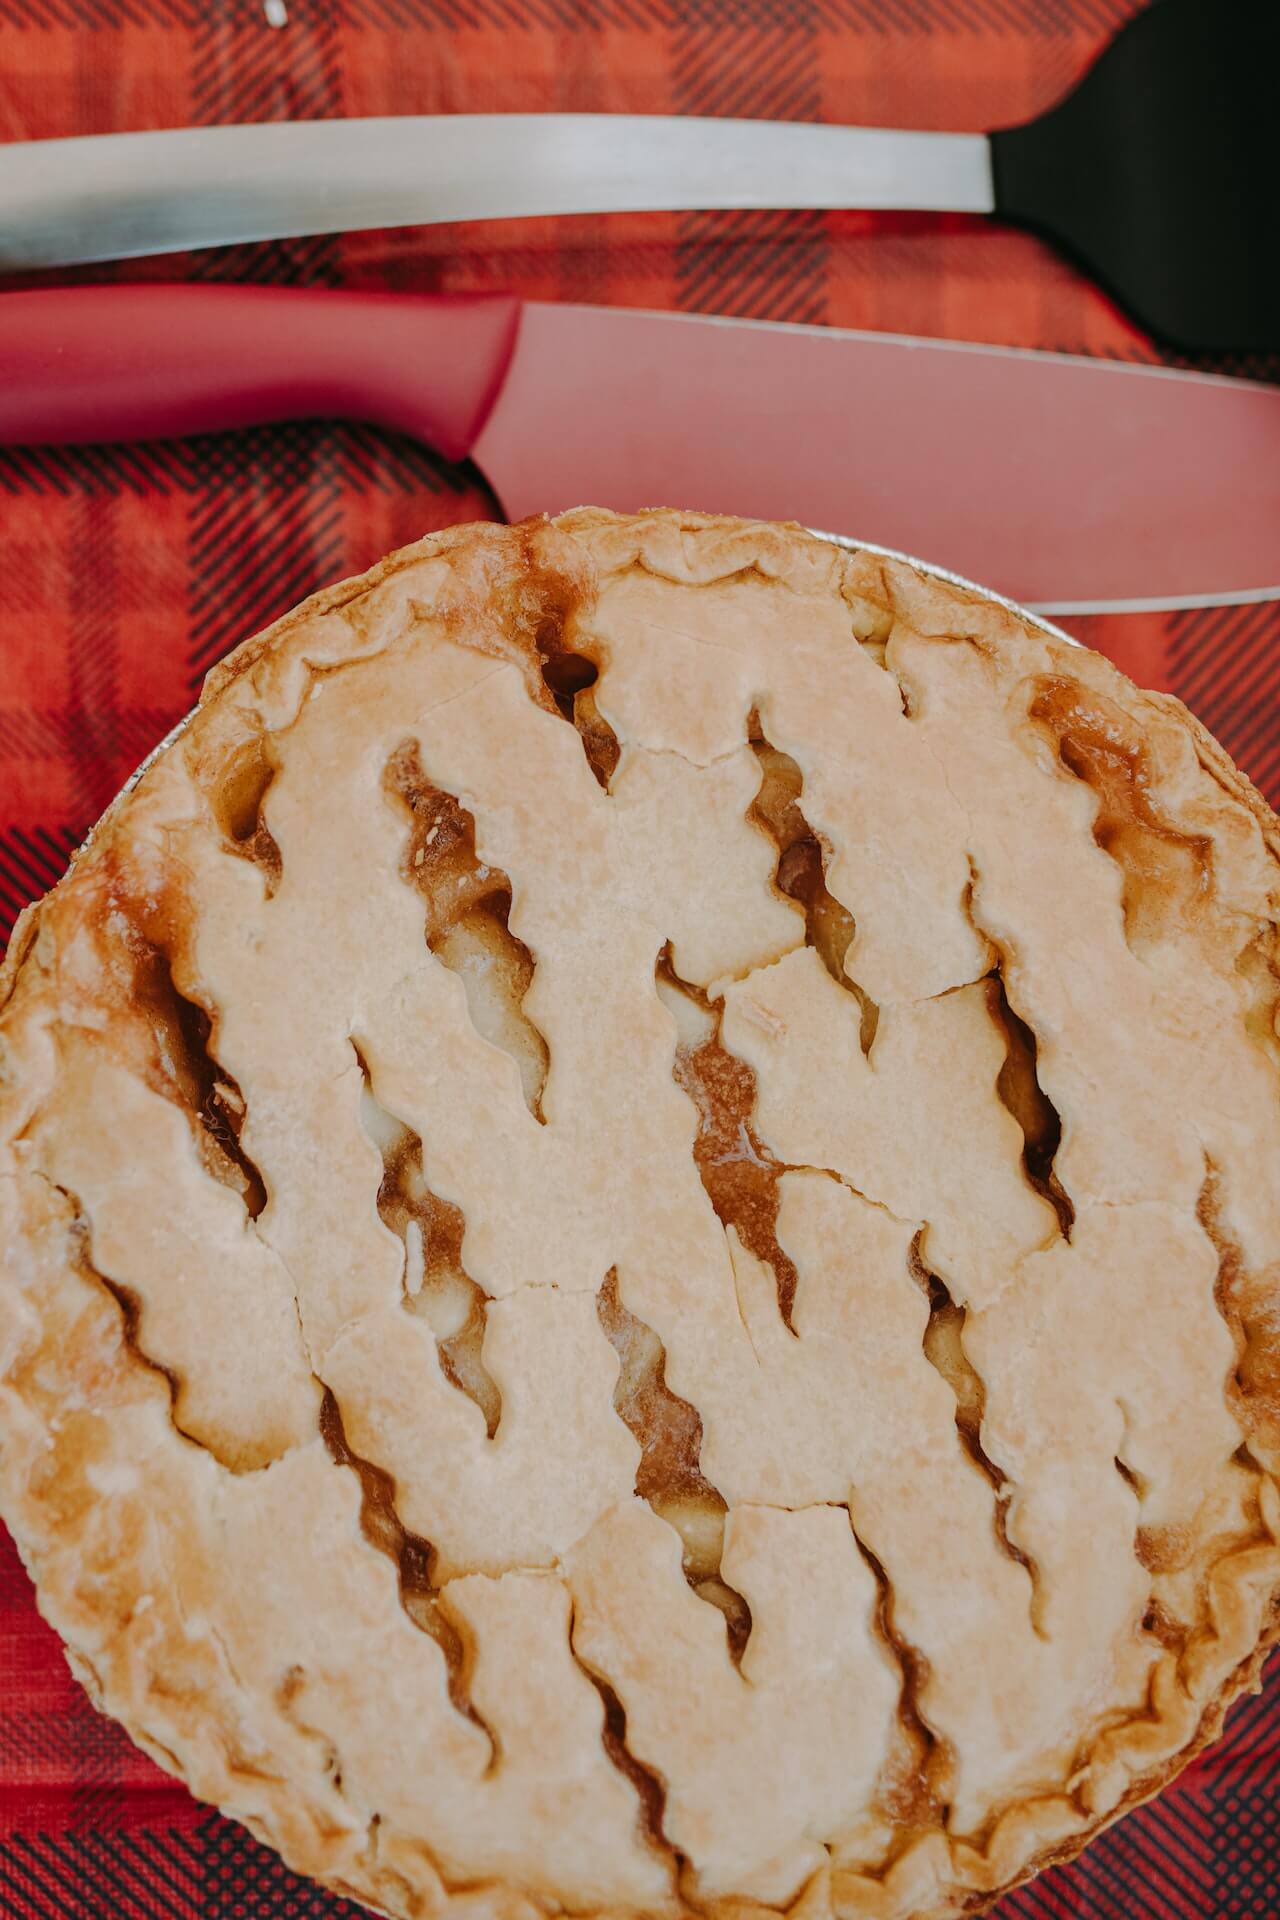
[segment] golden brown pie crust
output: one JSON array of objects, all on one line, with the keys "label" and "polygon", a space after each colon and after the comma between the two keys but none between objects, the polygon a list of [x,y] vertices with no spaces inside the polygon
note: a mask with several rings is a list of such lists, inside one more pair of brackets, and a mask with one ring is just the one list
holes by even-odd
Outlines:
[{"label": "golden brown pie crust", "polygon": [[311,600],[214,669],[194,719],[100,823],[63,883],[19,921],[0,982],[0,1507],[83,1683],[150,1754],[308,1873],[390,1915],[767,1914],[929,1920],[976,1911],[1158,1789],[1212,1738],[1280,1632],[1280,822],[1189,713],[978,594],[787,528],[664,512],[624,518],[584,509],[551,523],[452,529]]}]

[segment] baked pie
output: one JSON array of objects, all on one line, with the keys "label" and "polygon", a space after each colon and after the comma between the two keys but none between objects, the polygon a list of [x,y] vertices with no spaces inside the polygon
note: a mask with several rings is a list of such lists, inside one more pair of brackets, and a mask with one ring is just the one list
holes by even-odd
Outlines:
[{"label": "baked pie", "polygon": [[3,980],[0,1071],[0,1504],[79,1677],[148,1752],[310,1874],[387,1914],[932,1917],[972,1912],[1157,1789],[1208,1741],[1280,1632],[1280,824],[1186,711],[977,592],[785,528],[679,514],[577,512],[550,523],[453,529],[310,601],[213,671],[198,713],[103,820],[66,879],[19,923]]}]

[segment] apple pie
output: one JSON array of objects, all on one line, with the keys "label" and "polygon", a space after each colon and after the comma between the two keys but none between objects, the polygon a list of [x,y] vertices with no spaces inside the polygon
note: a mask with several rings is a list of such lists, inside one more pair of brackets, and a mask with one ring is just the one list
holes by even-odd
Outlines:
[{"label": "apple pie", "polygon": [[1280,1633],[1280,822],[1187,712],[987,595],[791,528],[664,512],[621,518],[586,509],[549,522],[451,529],[312,599],[213,671],[198,711],[101,822],[64,881],[20,921],[0,983],[0,1506],[82,1683],[149,1754],[317,1879],[388,1915],[523,1920],[558,1914],[905,1920],[973,1913],[1155,1791],[1209,1741]]}]

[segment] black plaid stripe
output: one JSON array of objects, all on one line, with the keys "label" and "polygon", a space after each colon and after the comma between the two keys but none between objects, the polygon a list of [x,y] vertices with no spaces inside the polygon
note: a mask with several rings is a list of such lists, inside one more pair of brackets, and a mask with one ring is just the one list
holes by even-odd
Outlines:
[{"label": "black plaid stripe", "polygon": [[163,1920],[367,1920],[367,1911],[292,1874],[275,1853],[262,1846],[241,1825],[215,1815],[206,1817],[193,1832],[167,1826],[144,1832],[108,1831],[17,1836],[0,1846],[0,1914],[11,1920]]},{"label": "black plaid stripe", "polygon": [[1205,1861],[1188,1852],[1175,1830],[1183,1816],[1172,1794],[1163,1802],[1136,1810],[1092,1842],[1086,1854],[1067,1867],[1053,1869],[997,1903],[993,1920],[1091,1920],[1205,1920],[1212,1913],[1213,1877]]},{"label": "black plaid stripe", "polygon": [[31,494],[66,499],[117,495],[127,492],[143,498],[159,492],[189,489],[196,483],[190,442],[176,442],[67,448],[51,447],[0,448],[0,493],[16,498]]},{"label": "black plaid stripe", "polygon": [[[209,1904],[205,1898],[204,1849],[196,1838],[171,1829],[135,1834],[110,1830],[18,1836],[0,1847],[0,1912],[27,1920],[118,1920],[125,1915],[147,1920],[229,1920],[236,1908]],[[284,1916],[286,1909],[267,1910]]]},{"label": "black plaid stripe", "polygon": [[294,0],[285,29],[267,28],[259,0],[219,0],[201,9],[195,34],[190,121],[194,125],[334,117],[343,113],[343,104],[337,10],[330,0]]},{"label": "black plaid stripe", "polygon": [[[203,125],[337,118],[345,114],[338,9],[332,0],[294,0],[285,29],[273,30],[266,26],[260,0],[215,0],[200,16],[193,39],[193,72],[189,117],[192,124]],[[259,244],[212,249],[192,256],[188,270],[191,279],[256,284],[333,287],[341,282],[339,237],[321,234]]]},{"label": "black plaid stripe", "polygon": [[1209,1790],[1212,1824],[1209,1855],[1214,1879],[1213,1901],[1209,1909],[1220,1920],[1274,1920],[1280,1909],[1280,1679],[1278,1675],[1262,1694],[1241,1704],[1232,1715],[1230,1743],[1217,1754]]},{"label": "black plaid stripe", "polygon": [[1280,600],[1248,606],[1201,610],[1174,615],[1171,625],[1170,661],[1174,689],[1273,803],[1280,802]]},{"label": "black plaid stripe", "polygon": [[93,31],[113,30],[128,26],[151,26],[188,31],[195,26],[200,14],[197,0],[0,0],[0,26],[23,32],[44,32],[73,29]]},{"label": "black plaid stripe", "polygon": [[72,852],[82,837],[82,828],[63,825],[40,826],[29,832],[17,826],[0,835],[0,942],[6,942],[13,923],[24,906],[50,889],[65,871]]},{"label": "black plaid stripe", "polygon": [[200,1827],[202,1920],[260,1920],[366,1920],[366,1909],[326,1892],[292,1874],[274,1853],[261,1845],[239,1825],[214,1817]]},{"label": "black plaid stripe", "polygon": [[201,484],[191,504],[188,541],[188,682],[193,698],[208,668],[241,639],[263,628],[338,570],[339,476],[324,429],[310,423],[255,430],[251,433],[211,437],[193,443]]},{"label": "black plaid stripe", "polygon": [[[307,21],[323,16],[335,27],[370,27],[383,31],[478,31],[487,27],[516,32],[532,29],[585,33],[613,28],[664,31],[693,16],[712,21],[729,31],[798,23],[884,35],[888,33],[971,32],[1050,39],[1088,32],[1103,38],[1141,7],[1142,0],[292,0],[289,16]],[[132,25],[154,25],[184,30],[262,26],[259,0],[129,0],[0,0],[0,24],[26,31],[65,29],[113,30]],[[233,83],[251,94],[255,83],[263,85],[262,67],[246,57],[232,73]],[[214,81],[205,79],[203,93],[214,91]]]},{"label": "black plaid stripe", "polygon": [[[817,48],[814,6],[807,0],[736,0],[727,8],[716,0],[697,0],[680,14],[672,45],[673,106],[678,113],[815,122],[822,117],[821,68]],[[800,323],[820,323],[826,316],[825,282],[829,258],[826,218],[821,212],[696,211],[679,216],[676,276],[678,304],[684,309]]]},{"label": "black plaid stripe", "polygon": [[[207,670],[227,651],[350,568],[371,565],[381,554],[345,554],[344,498],[352,491],[373,488],[387,495],[421,490],[436,496],[464,490],[464,478],[417,443],[356,426],[306,422],[190,442],[201,486],[193,499],[189,523],[189,621],[188,686],[193,699]],[[406,539],[421,533],[421,525],[409,527]]]}]

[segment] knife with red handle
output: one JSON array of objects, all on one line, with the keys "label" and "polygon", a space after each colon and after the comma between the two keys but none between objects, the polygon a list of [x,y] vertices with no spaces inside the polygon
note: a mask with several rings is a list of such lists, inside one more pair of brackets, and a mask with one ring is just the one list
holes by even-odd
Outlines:
[{"label": "knife with red handle", "polygon": [[504,294],[423,296],[186,285],[43,290],[0,294],[0,443],[68,443],[196,434],[270,421],[333,416],[364,420],[420,437],[449,459],[474,458],[511,518],[588,503],[624,510],[665,504],[799,522],[920,555],[1031,604],[1064,612],[1120,603],[1187,604],[1280,595],[1280,390],[1242,381],[1056,355],[708,317],[521,302]]}]

